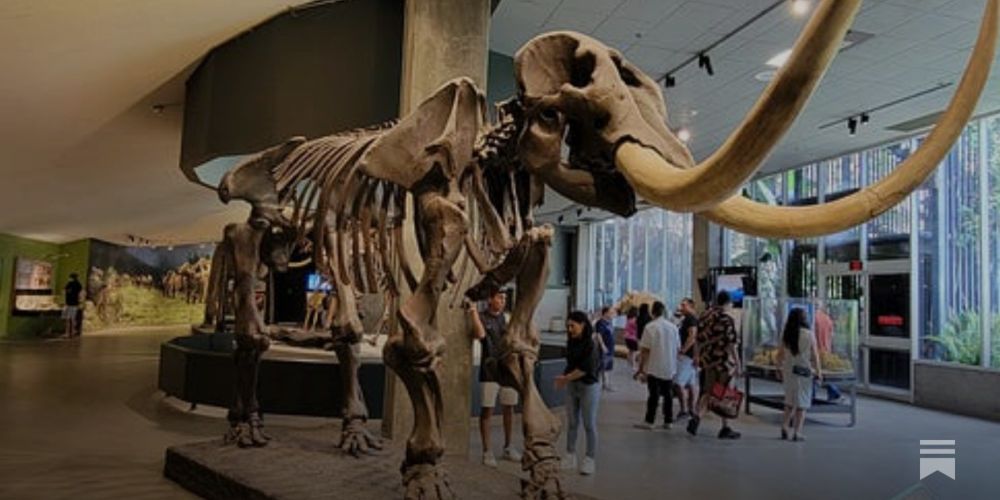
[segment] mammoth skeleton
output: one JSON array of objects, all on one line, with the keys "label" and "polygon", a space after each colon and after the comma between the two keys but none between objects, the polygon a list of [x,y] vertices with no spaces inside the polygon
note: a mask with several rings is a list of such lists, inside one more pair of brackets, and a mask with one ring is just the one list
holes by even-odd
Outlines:
[{"label": "mammoth skeleton", "polygon": [[[551,228],[535,225],[532,215],[546,185],[576,202],[628,217],[636,211],[636,194],[663,208],[696,213],[741,232],[768,237],[805,237],[836,232],[868,220],[891,208],[916,188],[942,159],[967,121],[986,82],[995,51],[999,0],[987,0],[979,35],[956,95],[921,148],[882,180],[838,201],[807,207],[773,207],[741,197],[738,190],[753,175],[805,105],[835,55],[859,7],[861,0],[824,0],[801,33],[790,58],[731,137],[705,161],[696,164],[686,146],[669,130],[665,103],[658,85],[614,50],[585,35],[569,32],[545,33],[528,42],[514,56],[518,95],[498,106],[499,122],[487,123],[483,95],[468,78],[449,81],[400,122],[308,140],[297,137],[243,162],[224,177],[218,189],[222,201],[244,200],[252,206],[250,221],[229,232],[238,276],[251,277],[265,242],[308,242],[318,269],[333,283],[340,301],[331,329],[346,386],[341,447],[355,454],[380,444],[364,427],[367,414],[357,380],[357,344],[363,335],[354,293],[383,293],[385,307],[378,327],[388,334],[383,360],[404,382],[416,415],[402,470],[407,499],[453,497],[440,463],[445,448],[441,435],[443,395],[438,372],[444,345],[435,312],[450,286],[453,306],[459,297],[475,301],[513,280],[518,291],[509,326],[500,349],[503,376],[521,392],[523,407],[525,498],[564,498],[555,446],[561,425],[543,403],[532,379],[540,340],[530,321],[544,289]],[[254,392],[256,361],[267,345],[254,320],[251,298],[237,298],[237,364],[243,372],[231,421],[238,443],[263,445]],[[403,227],[406,220],[414,222],[423,269],[418,277],[411,253],[403,250]],[[471,261],[480,278],[472,287],[462,288]],[[253,288],[239,280],[237,296]]]}]

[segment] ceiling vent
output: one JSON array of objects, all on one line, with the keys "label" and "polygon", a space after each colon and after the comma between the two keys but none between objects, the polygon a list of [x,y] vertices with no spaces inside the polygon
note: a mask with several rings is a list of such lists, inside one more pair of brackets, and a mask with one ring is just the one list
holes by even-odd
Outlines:
[{"label": "ceiling vent", "polygon": [[893,125],[885,127],[888,130],[907,133],[912,132],[929,127],[935,124],[943,113],[943,111],[938,111],[905,121],[897,123]]},{"label": "ceiling vent", "polygon": [[855,30],[849,30],[846,34],[842,42],[839,52],[843,52],[853,48],[870,39],[874,36],[874,34]]}]

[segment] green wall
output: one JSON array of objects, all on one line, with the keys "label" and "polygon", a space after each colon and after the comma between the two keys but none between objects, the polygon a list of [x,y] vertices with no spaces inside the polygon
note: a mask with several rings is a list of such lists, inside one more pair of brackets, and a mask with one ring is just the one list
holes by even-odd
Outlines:
[{"label": "green wall", "polygon": [[19,257],[52,261],[55,280],[54,287],[58,302],[62,302],[61,291],[70,272],[77,272],[85,284],[89,255],[89,240],[81,240],[61,245],[27,239],[0,233],[0,338],[33,338],[51,328],[57,330],[62,327],[58,316],[33,317],[29,316],[12,316],[14,272],[15,261]]}]

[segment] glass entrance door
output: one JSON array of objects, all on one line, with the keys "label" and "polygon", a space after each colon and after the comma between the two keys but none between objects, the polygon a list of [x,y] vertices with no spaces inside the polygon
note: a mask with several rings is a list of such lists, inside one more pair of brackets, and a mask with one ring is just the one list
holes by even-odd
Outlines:
[{"label": "glass entrance door", "polygon": [[858,299],[861,348],[861,369],[859,373],[859,384],[867,390],[889,396],[904,397],[910,396],[911,378],[911,357],[910,260],[870,261],[861,269],[851,269],[847,263],[826,263],[819,266],[820,297],[827,299]]},{"label": "glass entrance door", "polygon": [[912,317],[911,312],[910,261],[906,259],[870,262],[865,272],[868,294],[865,318],[866,329],[861,338],[863,355],[868,368],[866,382],[867,389],[891,395],[907,397],[911,394],[911,352],[912,346],[911,329]]}]

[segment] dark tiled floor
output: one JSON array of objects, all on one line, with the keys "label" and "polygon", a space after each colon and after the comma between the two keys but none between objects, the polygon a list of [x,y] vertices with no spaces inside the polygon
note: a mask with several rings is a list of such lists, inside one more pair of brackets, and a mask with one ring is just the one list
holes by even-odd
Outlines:
[{"label": "dark tiled floor", "polygon": [[[957,439],[957,481],[937,476],[924,481],[924,499],[1000,499],[1000,424],[870,399],[862,399],[859,426],[845,429],[845,416],[827,416],[807,424],[808,443],[794,444],[777,440],[777,412],[762,409],[738,422],[745,439],[738,442],[721,442],[712,437],[718,421],[706,421],[704,436],[691,439],[682,430],[646,432],[632,428],[642,413],[644,388],[628,380],[624,363],[619,362],[615,378],[619,391],[604,394],[599,420],[600,444],[597,475],[588,478],[572,474],[567,478],[583,491],[607,499],[688,498],[731,498],[890,499],[918,485],[920,439]],[[159,342],[186,331],[181,327],[92,334],[82,340],[0,344],[0,498],[187,498],[191,495],[160,476],[164,449],[169,445],[220,436],[225,427],[219,408],[188,412],[181,406],[167,403],[155,388]],[[324,419],[269,418],[270,426],[332,429],[336,424]],[[517,473],[517,464],[501,463],[503,470]],[[493,434],[498,446],[501,438],[497,417]],[[469,456],[479,457],[477,436]]]}]

